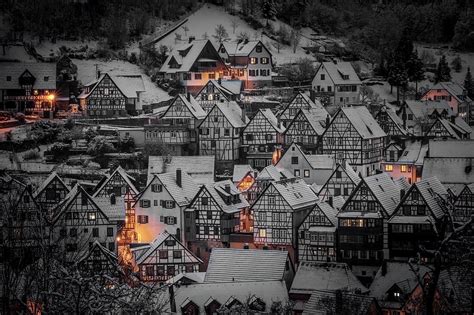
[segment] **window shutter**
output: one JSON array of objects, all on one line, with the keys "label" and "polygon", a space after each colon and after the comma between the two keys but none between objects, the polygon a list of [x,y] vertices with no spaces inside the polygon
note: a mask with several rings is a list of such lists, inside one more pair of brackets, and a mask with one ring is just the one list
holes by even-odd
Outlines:
[{"label": "window shutter", "polygon": [[168,216],[164,217],[164,222],[165,224],[169,224],[168,221],[168,217],[166,217]]},{"label": "window shutter", "polygon": [[164,207],[164,201],[162,200],[160,200],[160,206]]}]

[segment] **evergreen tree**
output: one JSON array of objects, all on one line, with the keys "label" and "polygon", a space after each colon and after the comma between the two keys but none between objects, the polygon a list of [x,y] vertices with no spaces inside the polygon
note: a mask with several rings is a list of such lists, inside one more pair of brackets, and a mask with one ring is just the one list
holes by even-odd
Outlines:
[{"label": "evergreen tree", "polygon": [[262,14],[263,16],[266,20],[267,25],[268,25],[268,21],[269,19],[272,20],[274,19],[277,13],[277,12],[274,0],[264,0],[262,3]]},{"label": "evergreen tree", "polygon": [[400,88],[406,88],[406,87],[408,83],[408,76],[407,71],[403,64],[399,61],[395,60],[391,64],[389,68],[388,77],[388,81],[392,88],[393,86],[397,87],[397,103],[400,104]]},{"label": "evergreen tree", "polygon": [[455,71],[459,73],[462,69],[462,61],[459,55],[452,60],[451,65]]},{"label": "evergreen tree", "polygon": [[470,67],[468,67],[468,68],[464,82],[464,88],[466,89],[467,93],[470,98],[474,98],[474,83],[470,69]]},{"label": "evergreen tree", "polygon": [[423,63],[422,61],[418,56],[418,55],[417,50],[413,51],[410,58],[407,63],[407,71],[408,77],[411,82],[415,82],[415,91],[417,95],[418,93],[418,82],[424,79],[425,78],[424,73]]},{"label": "evergreen tree", "polygon": [[409,33],[408,29],[404,29],[402,36],[399,41],[398,45],[395,51],[395,55],[399,61],[400,61],[405,64],[406,63],[412,58],[414,48],[413,43],[409,35]]},{"label": "evergreen tree", "polygon": [[446,59],[445,55],[442,55],[438,64],[437,69],[435,75],[435,81],[436,83],[441,82],[447,82],[451,80],[451,70],[446,60]]}]

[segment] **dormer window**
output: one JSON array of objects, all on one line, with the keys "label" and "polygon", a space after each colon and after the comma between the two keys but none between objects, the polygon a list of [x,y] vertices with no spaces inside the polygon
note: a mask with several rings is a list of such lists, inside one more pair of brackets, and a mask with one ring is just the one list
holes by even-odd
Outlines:
[{"label": "dormer window", "polygon": [[261,53],[262,51],[262,46],[261,45],[257,45],[256,47],[256,51],[257,53]]},{"label": "dormer window", "polygon": [[224,47],[221,47],[220,51],[221,53],[225,53],[226,51]]}]

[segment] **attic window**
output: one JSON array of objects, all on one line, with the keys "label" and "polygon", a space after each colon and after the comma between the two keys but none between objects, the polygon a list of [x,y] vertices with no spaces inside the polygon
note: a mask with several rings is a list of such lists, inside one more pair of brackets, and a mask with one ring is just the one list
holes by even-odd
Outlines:
[{"label": "attic window", "polygon": [[221,47],[220,51],[221,53],[225,53],[226,51],[224,47]]},{"label": "attic window", "polygon": [[12,77],[11,79],[11,76],[6,76],[6,81],[11,81]]},{"label": "attic window", "polygon": [[256,47],[256,51],[257,53],[261,53],[262,51],[262,46],[261,45],[257,45]]},{"label": "attic window", "polygon": [[45,82],[49,81],[49,76],[44,76],[44,80]]}]

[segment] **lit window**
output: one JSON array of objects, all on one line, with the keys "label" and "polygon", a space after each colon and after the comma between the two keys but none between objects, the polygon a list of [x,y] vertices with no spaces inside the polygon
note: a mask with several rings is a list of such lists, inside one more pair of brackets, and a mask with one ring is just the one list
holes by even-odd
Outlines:
[{"label": "lit window", "polygon": [[386,165],[385,166],[385,171],[389,172],[393,171],[393,165],[389,164],[388,164]]},{"label": "lit window", "polygon": [[304,177],[310,177],[310,170],[304,170]]},{"label": "lit window", "polygon": [[268,64],[269,60],[267,57],[262,57],[261,60],[261,64]]},{"label": "lit window", "polygon": [[407,172],[408,170],[408,169],[407,165],[401,165],[401,172]]},{"label": "lit window", "polygon": [[257,64],[258,60],[257,62],[258,59],[255,57],[251,57],[250,60],[250,64]]},{"label": "lit window", "polygon": [[88,215],[88,220],[92,221],[95,220],[96,220],[96,213],[94,212],[89,212]]},{"label": "lit window", "polygon": [[394,292],[394,297],[400,297],[400,293],[398,292]]},{"label": "lit window", "polygon": [[259,237],[266,237],[266,229],[260,229],[259,232]]}]

